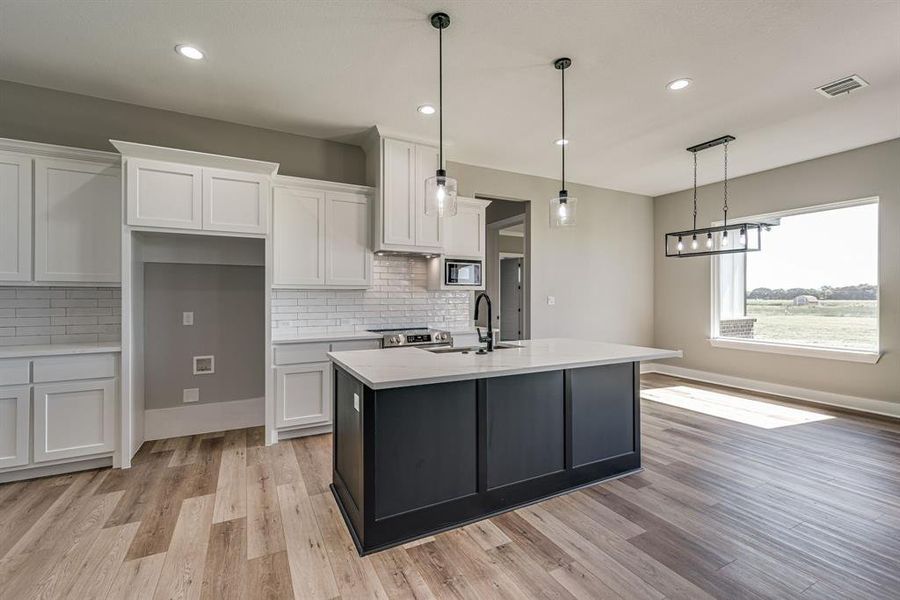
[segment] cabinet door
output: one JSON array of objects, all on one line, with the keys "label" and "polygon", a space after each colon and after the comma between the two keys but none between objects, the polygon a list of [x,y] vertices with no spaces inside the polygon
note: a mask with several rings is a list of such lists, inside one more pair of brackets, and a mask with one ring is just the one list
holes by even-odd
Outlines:
[{"label": "cabinet door", "polygon": [[0,469],[8,467],[24,465],[28,463],[28,442],[30,391],[29,386],[18,386],[16,387],[0,387]]},{"label": "cabinet door", "polygon": [[416,245],[422,247],[433,247],[438,248],[442,246],[441,225],[441,219],[436,215],[425,215],[425,181],[434,175],[440,164],[438,149],[430,146],[416,145],[416,170],[415,181],[416,207],[415,211],[416,229]]},{"label": "cabinet door", "polygon": [[325,257],[326,253],[325,234],[325,195],[322,191],[307,190],[296,188],[276,187],[273,196],[273,252],[274,256],[273,283],[279,286],[319,286],[325,284]]},{"label": "cabinet door", "polygon": [[269,196],[269,179],[265,176],[224,170],[210,169],[203,169],[203,229],[219,231],[264,234],[268,232],[267,210],[267,200]]},{"label": "cabinet door", "polygon": [[0,281],[27,281],[31,279],[31,201],[32,197],[31,158],[19,155],[0,152]]},{"label": "cabinet door", "polygon": [[202,229],[202,191],[201,169],[193,166],[142,159],[128,159],[126,169],[127,221],[128,225],[188,229]]},{"label": "cabinet door", "polygon": [[485,253],[485,208],[468,204],[463,200],[459,200],[458,213],[455,217],[444,219],[443,229],[445,234],[444,241],[444,254],[449,257],[464,258],[483,258]]},{"label": "cabinet door", "polygon": [[34,462],[40,462],[97,454],[114,450],[115,379],[105,379],[38,385],[34,385]]},{"label": "cabinet door", "polygon": [[35,281],[120,282],[121,222],[121,172],[120,167],[72,160],[35,159]]},{"label": "cabinet door", "polygon": [[367,287],[370,283],[371,257],[368,240],[369,222],[369,199],[366,195],[334,192],[326,192],[326,284]]},{"label": "cabinet door", "polygon": [[276,367],[276,427],[280,428],[284,427],[327,424],[331,422],[331,362],[323,362],[310,364]]},{"label": "cabinet door", "polygon": [[[383,172],[382,201],[383,243],[411,246],[416,245],[416,148],[414,144],[390,139],[383,139]],[[424,194],[424,179],[421,183]]]}]

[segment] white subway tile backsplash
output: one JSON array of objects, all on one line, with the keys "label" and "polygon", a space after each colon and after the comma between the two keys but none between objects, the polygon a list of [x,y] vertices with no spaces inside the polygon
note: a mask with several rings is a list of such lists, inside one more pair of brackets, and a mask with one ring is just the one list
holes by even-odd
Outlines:
[{"label": "white subway tile backsplash", "polygon": [[0,287],[0,345],[19,345],[94,342],[113,342],[121,339],[121,293],[119,288],[75,287]]},{"label": "white subway tile backsplash", "polygon": [[471,291],[428,291],[426,285],[427,268],[426,259],[412,256],[376,256],[373,268],[373,286],[367,290],[312,290],[308,291],[274,290],[272,294],[272,329],[274,339],[292,338],[301,335],[364,331],[368,329],[409,326],[437,326],[453,329],[470,327],[472,323],[470,312]]}]

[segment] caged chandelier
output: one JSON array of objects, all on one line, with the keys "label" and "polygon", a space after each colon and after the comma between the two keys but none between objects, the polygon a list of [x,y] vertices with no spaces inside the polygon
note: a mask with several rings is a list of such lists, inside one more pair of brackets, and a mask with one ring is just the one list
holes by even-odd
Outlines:
[{"label": "caged chandelier", "polygon": [[[686,149],[693,154],[693,220],[691,229],[665,234],[665,251],[667,257],[711,256],[715,255],[741,253],[757,251],[761,250],[761,231],[770,229],[772,225],[767,223],[752,222],[728,223],[728,144],[736,139],[732,136],[726,135],[688,148]],[[697,228],[697,152],[723,145],[724,168],[723,224],[705,228]]]}]

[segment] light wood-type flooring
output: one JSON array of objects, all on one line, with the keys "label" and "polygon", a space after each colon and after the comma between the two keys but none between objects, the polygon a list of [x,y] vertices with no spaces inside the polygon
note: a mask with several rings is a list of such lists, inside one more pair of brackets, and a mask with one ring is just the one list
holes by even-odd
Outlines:
[{"label": "light wood-type flooring", "polygon": [[528,506],[478,523],[363,558],[358,557],[330,493],[330,435],[302,438],[264,448],[261,428],[149,442],[142,447],[131,470],[96,470],[0,486],[0,596],[5,600],[45,598],[201,598],[208,599],[303,598],[580,598],[585,599],[900,598],[900,423],[848,415],[653,375],[644,377],[643,425],[644,472]]}]

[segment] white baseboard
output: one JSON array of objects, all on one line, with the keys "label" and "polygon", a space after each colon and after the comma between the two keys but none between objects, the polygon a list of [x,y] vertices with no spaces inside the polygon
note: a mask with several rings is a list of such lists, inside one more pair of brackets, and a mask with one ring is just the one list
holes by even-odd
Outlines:
[{"label": "white baseboard", "polygon": [[153,440],[264,425],[265,397],[249,399],[224,402],[197,404],[171,408],[145,410],[144,415],[144,440]]},{"label": "white baseboard", "polygon": [[822,391],[731,376],[659,363],[641,363],[641,373],[658,373],[676,377],[774,395],[862,412],[891,417],[900,418],[900,404],[881,400],[845,395]]},{"label": "white baseboard", "polygon": [[307,436],[323,434],[332,432],[332,424],[327,424],[318,426],[283,430],[278,431],[277,434],[278,441]]}]

